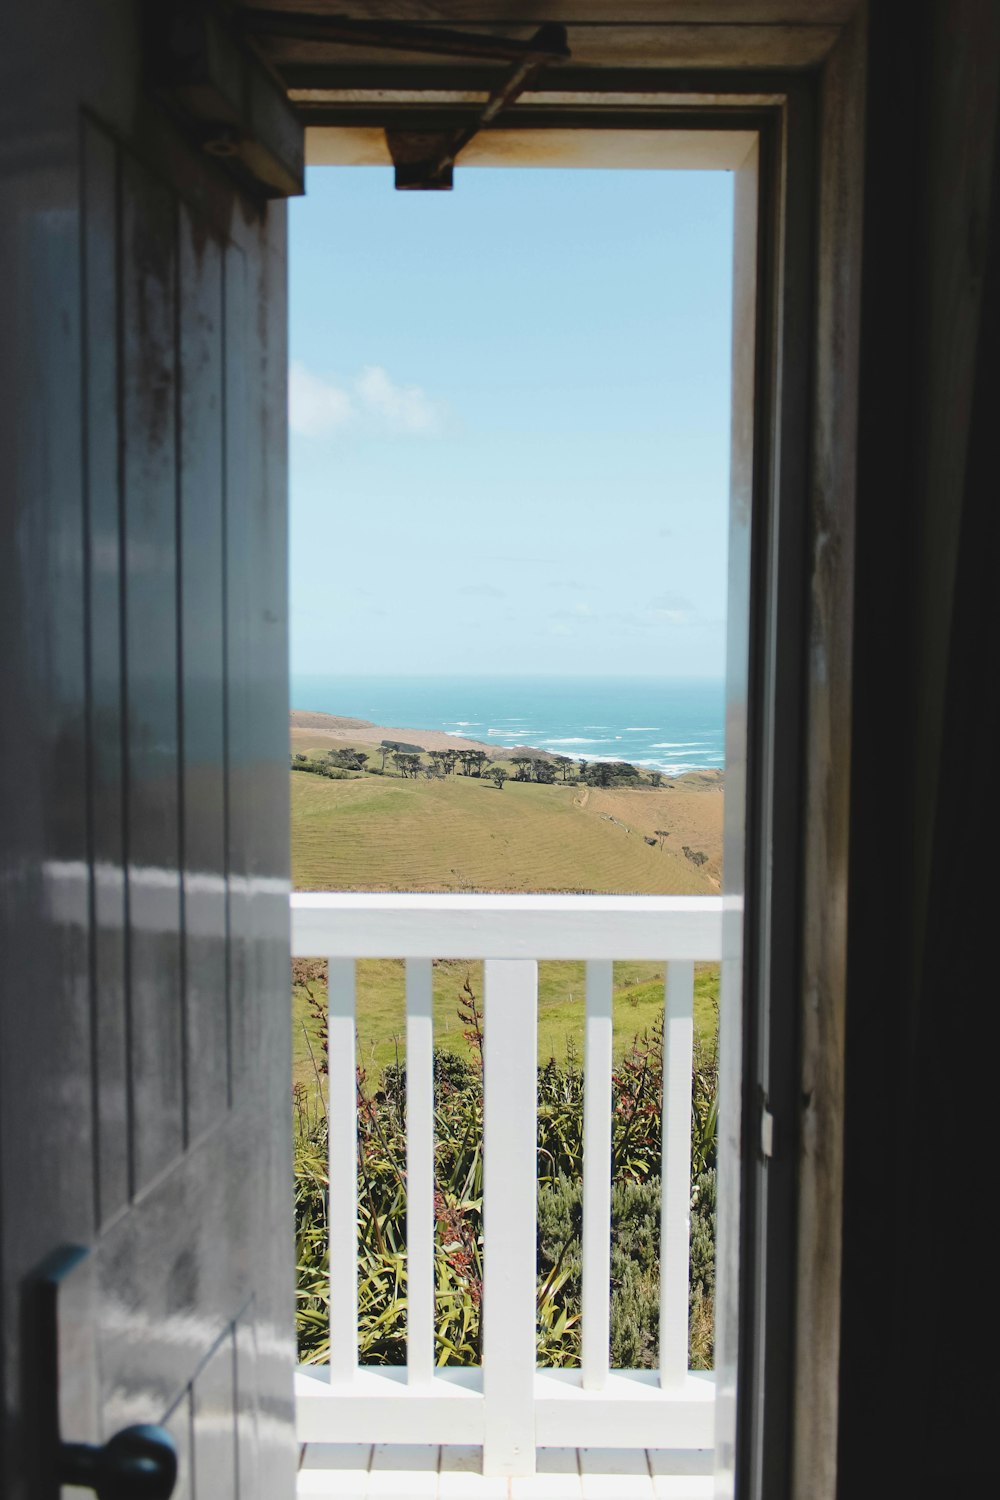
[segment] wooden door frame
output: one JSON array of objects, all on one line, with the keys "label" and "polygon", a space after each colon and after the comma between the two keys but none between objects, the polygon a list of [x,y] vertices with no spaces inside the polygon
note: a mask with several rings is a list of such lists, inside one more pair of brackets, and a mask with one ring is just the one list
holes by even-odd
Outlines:
[{"label": "wooden door frame", "polygon": [[[740,973],[724,1004],[743,1007],[741,1054],[723,1054],[722,1093],[730,1105],[737,1172],[720,1171],[719,1300],[717,1304],[717,1494],[752,1500],[832,1500],[836,1489],[846,974],[853,556],[864,127],[865,17],[857,13],[819,69],[788,71],[706,69],[600,75],[609,104],[567,96],[564,105],[517,109],[518,131],[572,130],[751,131],[758,144],[736,172],[732,483],[732,515],[751,501],[745,552],[731,573],[727,761],[731,788],[743,780],[746,817],[727,818],[726,861],[745,875],[746,887],[731,891],[727,952]],[[765,1108],[774,1154],[765,1160],[761,1147]],[[327,139],[320,162],[337,161]]]}]

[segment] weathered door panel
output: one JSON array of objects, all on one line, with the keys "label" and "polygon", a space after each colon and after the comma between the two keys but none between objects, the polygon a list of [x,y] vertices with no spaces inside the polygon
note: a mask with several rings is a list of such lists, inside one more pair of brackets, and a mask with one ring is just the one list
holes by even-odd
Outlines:
[{"label": "weathered door panel", "polygon": [[165,1422],[181,1453],[178,1496],[281,1500],[293,1492],[293,1264],[288,1093],[285,548],[285,208],[252,200],[185,142],[143,90],[133,5],[81,6],[95,24],[73,30],[62,6],[43,4],[20,32],[0,110],[21,132],[0,170],[8,210],[0,242],[2,520],[0,586],[5,711],[0,726],[0,944],[0,1262],[2,1266],[3,1408],[0,1490],[12,1500],[41,1496],[44,1379],[32,1364],[32,1273],[56,1249],[86,1246],[90,1337],[70,1340],[64,1377],[76,1393],[65,1440],[103,1441],[130,1423]]}]

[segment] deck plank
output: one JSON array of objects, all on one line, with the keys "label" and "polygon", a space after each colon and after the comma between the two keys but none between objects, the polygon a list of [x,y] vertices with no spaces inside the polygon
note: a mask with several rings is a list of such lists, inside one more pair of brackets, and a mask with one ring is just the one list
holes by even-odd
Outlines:
[{"label": "deck plank", "polygon": [[510,1500],[582,1500],[582,1493],[577,1450],[566,1448],[550,1448],[537,1451],[536,1474],[529,1478],[513,1478],[510,1482]]},{"label": "deck plank", "polygon": [[312,1500],[367,1500],[368,1473],[372,1456],[372,1446],[365,1444],[309,1444],[305,1447],[299,1471],[297,1490],[298,1496]]},{"label": "deck plank", "polygon": [[645,1450],[584,1448],[579,1451],[579,1462],[583,1500],[653,1500],[652,1480]]},{"label": "deck plank", "polygon": [[478,1446],[450,1445],[442,1448],[438,1484],[438,1500],[509,1500],[509,1481],[502,1476],[488,1477],[482,1475],[482,1449]]},{"label": "deck plank", "polygon": [[440,1448],[435,1445],[380,1444],[375,1446],[368,1477],[366,1500],[409,1500],[437,1500]]},{"label": "deck plank", "polygon": [[475,1446],[324,1444],[304,1445],[298,1480],[300,1500],[712,1500],[714,1493],[712,1450],[542,1449],[537,1452],[537,1475],[527,1478],[483,1477],[481,1447]]}]

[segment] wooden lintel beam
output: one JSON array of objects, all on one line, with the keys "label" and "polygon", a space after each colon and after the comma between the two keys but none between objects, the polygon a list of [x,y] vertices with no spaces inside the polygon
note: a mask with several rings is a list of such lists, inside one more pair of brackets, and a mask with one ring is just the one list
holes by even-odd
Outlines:
[{"label": "wooden lintel beam", "polygon": [[[445,28],[392,21],[361,20],[345,16],[242,8],[239,12],[240,24],[247,33],[262,38],[286,38],[306,41],[381,48],[438,55],[485,59],[496,62],[519,62],[538,55],[537,36],[528,42],[487,33],[466,33]],[[568,57],[564,29],[559,27],[541,27],[547,34],[545,60],[556,61]],[[552,38],[561,31],[561,41]]]}]

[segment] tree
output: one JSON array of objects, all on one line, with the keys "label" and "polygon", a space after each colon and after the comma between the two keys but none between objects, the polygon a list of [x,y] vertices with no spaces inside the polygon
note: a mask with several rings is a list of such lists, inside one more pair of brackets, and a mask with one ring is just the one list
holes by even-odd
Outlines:
[{"label": "tree", "polygon": [[508,774],[502,766],[494,765],[489,772],[489,776],[494,782],[498,790],[503,790],[504,784],[508,778]]},{"label": "tree", "polygon": [[556,777],[555,767],[550,762],[539,759],[534,762],[534,778],[536,782],[543,784],[554,784]]},{"label": "tree", "polygon": [[482,778],[484,766],[489,762],[489,754],[485,751],[478,750],[470,753],[470,758],[474,766],[474,774],[478,777]]},{"label": "tree", "polygon": [[453,749],[449,749],[441,752],[443,757],[447,774],[454,774],[456,763],[458,759],[458,751]]},{"label": "tree", "polygon": [[531,768],[532,762],[531,757],[521,756],[512,756],[511,761],[515,768],[515,779],[520,782],[528,782],[531,778]]},{"label": "tree", "polygon": [[563,755],[559,755],[555,757],[554,764],[558,767],[561,772],[563,784],[567,781],[568,772],[573,763],[570,757]]},{"label": "tree", "polygon": [[350,748],[341,748],[327,752],[327,757],[330,762],[342,769],[350,770],[363,771],[369,757],[366,753]]},{"label": "tree", "polygon": [[651,771],[649,775],[650,784],[655,788],[660,788],[662,781],[662,773],[658,771]]},{"label": "tree", "polygon": [[659,846],[662,850],[665,839],[669,836],[669,830],[661,829],[653,830],[659,842]]},{"label": "tree", "polygon": [[612,765],[605,762],[597,762],[587,767],[586,778],[590,785],[605,788],[612,786],[614,780]]}]

